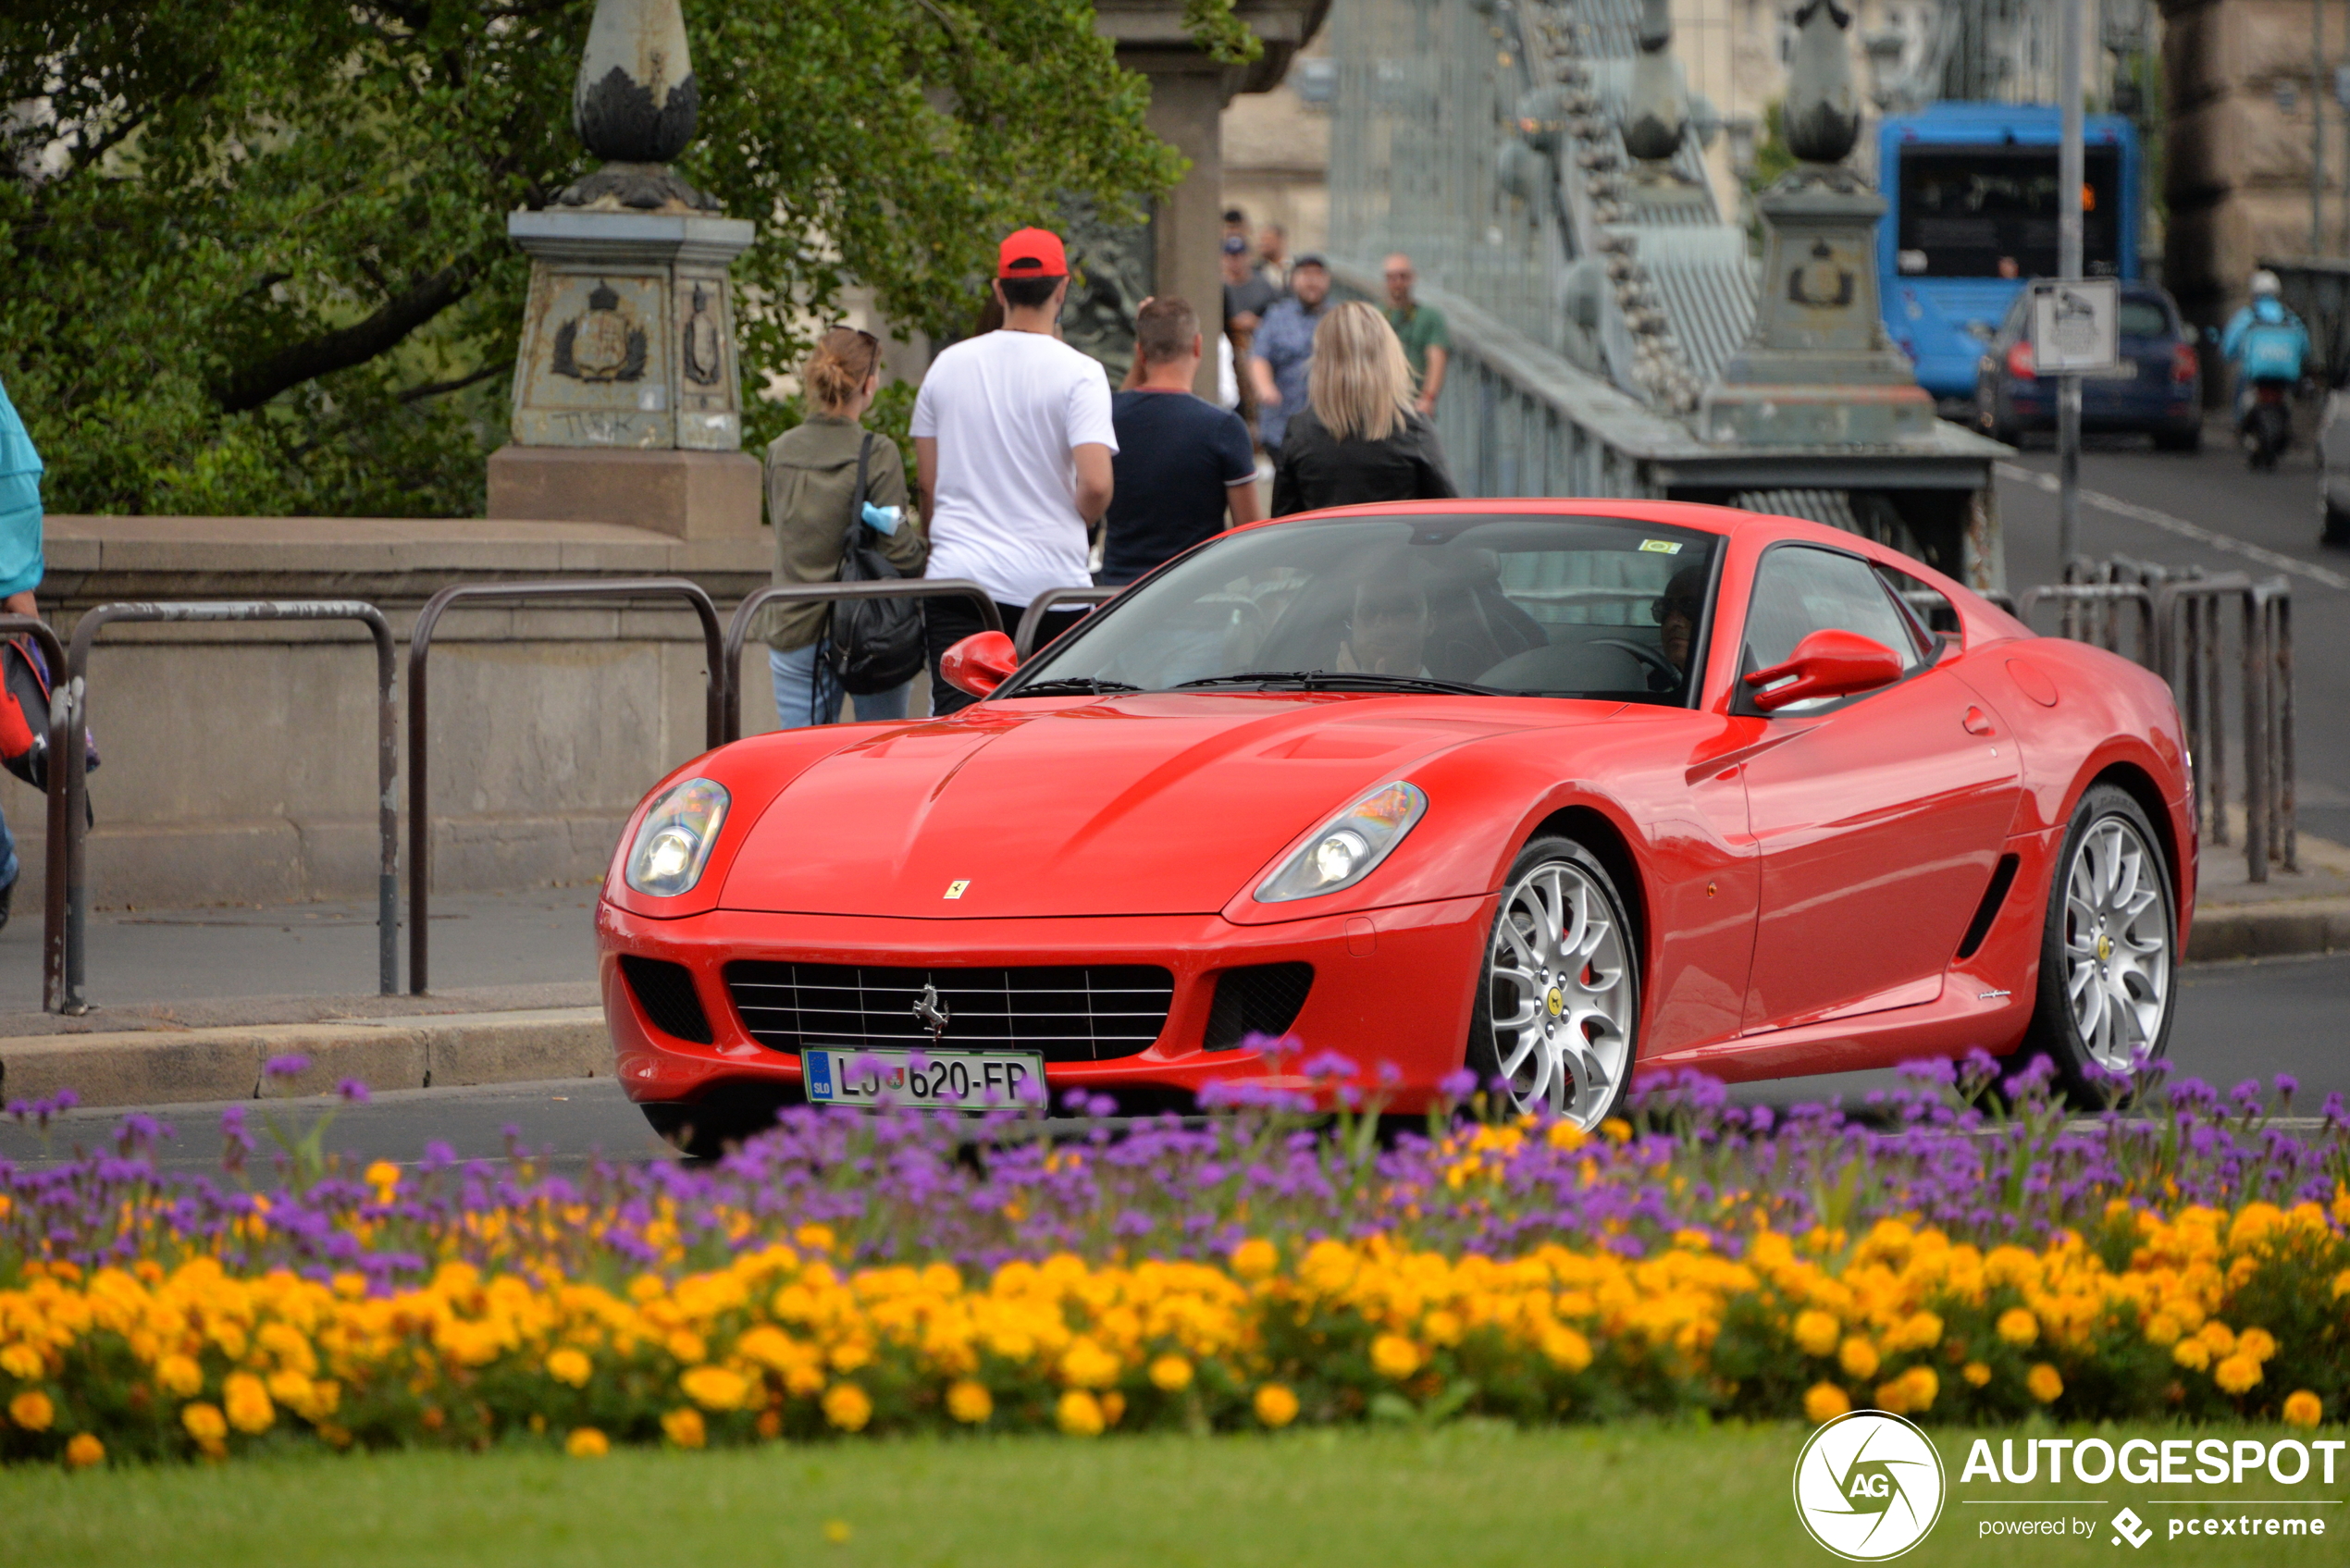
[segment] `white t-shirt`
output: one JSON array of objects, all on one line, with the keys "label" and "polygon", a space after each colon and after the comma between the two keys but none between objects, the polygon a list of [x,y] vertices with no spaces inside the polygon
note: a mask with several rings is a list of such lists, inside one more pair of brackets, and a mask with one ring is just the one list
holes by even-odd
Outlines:
[{"label": "white t-shirt", "polygon": [[1000,329],[950,346],[934,360],[921,383],[911,422],[911,435],[937,441],[937,474],[926,576],[971,578],[1001,603],[1024,606],[1049,587],[1090,586],[1087,525],[1078,512],[1073,447],[1095,442],[1117,452],[1107,377],[1099,363],[1049,335]]}]

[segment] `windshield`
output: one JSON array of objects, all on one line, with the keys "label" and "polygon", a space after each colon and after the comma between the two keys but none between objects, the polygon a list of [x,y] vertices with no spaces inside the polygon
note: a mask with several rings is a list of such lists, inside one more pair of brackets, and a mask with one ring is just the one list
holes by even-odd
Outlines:
[{"label": "windshield", "polygon": [[1609,519],[1467,515],[1304,521],[1226,535],[1134,587],[1025,665],[996,697],[1184,688],[1453,690],[1685,704],[1710,597],[1719,537],[1700,531]]}]

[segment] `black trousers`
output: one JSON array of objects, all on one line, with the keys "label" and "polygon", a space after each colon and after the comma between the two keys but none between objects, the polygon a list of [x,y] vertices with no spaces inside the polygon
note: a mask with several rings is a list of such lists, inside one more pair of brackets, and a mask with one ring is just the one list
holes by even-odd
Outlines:
[{"label": "black trousers", "polygon": [[[926,651],[931,677],[931,710],[933,716],[943,716],[959,710],[977,699],[944,682],[940,667],[944,653],[957,642],[987,629],[975,604],[963,598],[937,598],[923,600]],[[1045,613],[1036,634],[1036,646],[1041,648],[1084,617],[1089,607],[1076,606]],[[1006,635],[1014,635],[1027,607],[995,601]]]}]

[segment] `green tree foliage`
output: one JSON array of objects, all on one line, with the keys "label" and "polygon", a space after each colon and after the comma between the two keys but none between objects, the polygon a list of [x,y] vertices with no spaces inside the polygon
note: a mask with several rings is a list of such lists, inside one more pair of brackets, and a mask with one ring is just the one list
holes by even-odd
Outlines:
[{"label": "green tree foliage", "polygon": [[[592,0],[44,0],[0,8],[0,367],[50,467],[46,496],[56,511],[465,515],[483,508],[483,454],[504,438],[506,398],[529,267],[503,233],[508,211],[542,205],[593,166],[568,130],[572,85]],[[736,263],[751,440],[788,416],[757,402],[761,370],[790,367],[852,279],[872,288],[893,322],[927,332],[966,330],[1000,233],[1079,199],[1127,218],[1181,175],[1181,159],[1144,130],[1146,82],[1119,68],[1085,0],[687,0],[702,128],[678,171],[760,228],[757,244]]]}]

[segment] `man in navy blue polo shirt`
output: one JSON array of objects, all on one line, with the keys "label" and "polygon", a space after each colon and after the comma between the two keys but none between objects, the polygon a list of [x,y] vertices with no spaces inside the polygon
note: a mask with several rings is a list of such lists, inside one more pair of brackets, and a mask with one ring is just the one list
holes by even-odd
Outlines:
[{"label": "man in navy blue polo shirt", "polygon": [[1235,526],[1259,517],[1255,459],[1246,427],[1238,415],[1193,395],[1204,348],[1199,320],[1192,306],[1178,297],[1147,300],[1137,316],[1136,352],[1143,379],[1114,397],[1112,414],[1117,441],[1111,501],[1107,512],[1104,565],[1096,579],[1102,586],[1124,586],[1224,528],[1228,515]]}]

